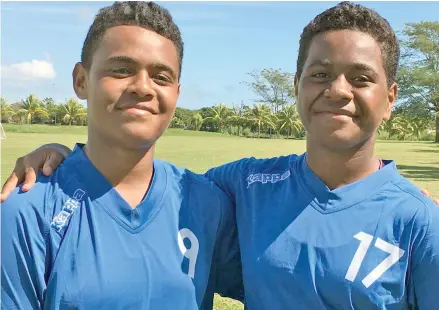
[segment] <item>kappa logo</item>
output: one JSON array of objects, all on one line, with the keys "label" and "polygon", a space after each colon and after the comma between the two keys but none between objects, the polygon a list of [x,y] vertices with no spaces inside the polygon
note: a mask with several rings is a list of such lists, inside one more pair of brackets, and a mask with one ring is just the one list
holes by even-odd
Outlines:
[{"label": "kappa logo", "polygon": [[80,189],[77,189],[74,193],[72,198],[68,199],[63,206],[62,210],[53,219],[51,225],[51,227],[55,228],[59,233],[65,225],[67,220],[80,205],[81,202],[80,202],[82,198],[85,193],[86,192]]},{"label": "kappa logo", "polygon": [[250,174],[247,178],[248,185],[247,188],[252,184],[256,182],[261,182],[262,184],[273,183],[271,184],[287,179],[291,174],[290,170],[288,170],[280,174],[274,174],[262,173]]}]

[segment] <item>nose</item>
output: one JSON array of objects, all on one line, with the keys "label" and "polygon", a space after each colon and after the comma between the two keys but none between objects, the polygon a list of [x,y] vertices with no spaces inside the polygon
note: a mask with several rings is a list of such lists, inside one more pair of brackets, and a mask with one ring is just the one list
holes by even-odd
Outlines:
[{"label": "nose", "polygon": [[141,98],[148,97],[153,97],[156,95],[155,91],[152,86],[153,81],[151,79],[146,71],[139,71],[134,77],[131,84],[128,85],[127,89],[130,93],[135,94],[139,97]]},{"label": "nose", "polygon": [[324,94],[327,98],[332,100],[335,101],[351,101],[353,98],[352,87],[348,81],[346,79],[344,75],[340,75],[336,79],[332,81],[328,89],[325,90]]}]

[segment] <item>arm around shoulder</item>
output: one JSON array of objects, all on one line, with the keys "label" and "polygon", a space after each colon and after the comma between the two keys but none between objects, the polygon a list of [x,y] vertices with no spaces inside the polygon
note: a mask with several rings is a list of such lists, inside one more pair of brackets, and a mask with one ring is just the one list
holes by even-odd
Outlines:
[{"label": "arm around shoulder", "polygon": [[234,201],[236,194],[241,183],[241,179],[243,175],[243,170],[248,160],[249,159],[242,159],[230,163],[224,164],[220,166],[209,169],[205,174],[206,177],[212,181]]}]

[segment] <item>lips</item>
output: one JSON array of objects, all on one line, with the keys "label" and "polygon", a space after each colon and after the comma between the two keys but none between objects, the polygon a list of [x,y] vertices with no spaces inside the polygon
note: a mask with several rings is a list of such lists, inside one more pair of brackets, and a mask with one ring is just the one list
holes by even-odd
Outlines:
[{"label": "lips", "polygon": [[315,114],[327,114],[340,115],[344,115],[350,117],[355,117],[355,114],[349,111],[343,110],[320,110],[318,111],[314,111]]},{"label": "lips", "polygon": [[118,108],[118,109],[123,110],[133,110],[135,109],[144,111],[148,112],[152,114],[158,114],[158,110],[157,112],[151,105],[147,104],[137,103],[139,104],[122,105],[119,107]]}]

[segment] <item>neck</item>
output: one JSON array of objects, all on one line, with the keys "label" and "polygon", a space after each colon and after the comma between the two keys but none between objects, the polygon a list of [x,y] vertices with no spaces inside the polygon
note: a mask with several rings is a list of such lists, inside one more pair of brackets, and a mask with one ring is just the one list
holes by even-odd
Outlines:
[{"label": "neck", "polygon": [[146,149],[131,149],[117,144],[97,135],[89,134],[87,144],[85,145],[84,152],[92,163],[115,188],[124,199],[134,208],[143,198],[149,189],[153,174],[154,144]]},{"label": "neck", "polygon": [[352,183],[369,175],[377,171],[380,166],[380,161],[374,154],[374,139],[369,140],[363,145],[342,151],[330,149],[320,144],[314,143],[310,137],[307,138],[307,145],[306,160],[309,167],[331,190]]}]

